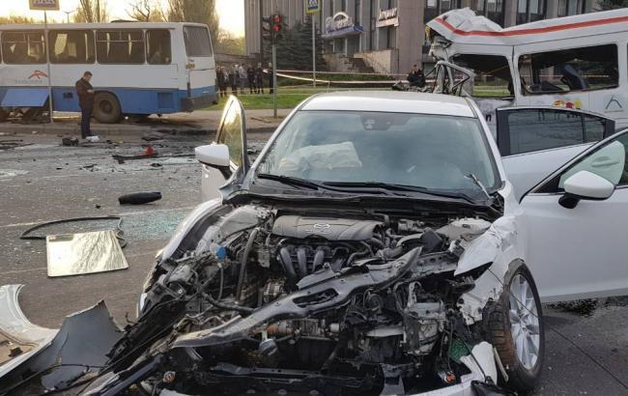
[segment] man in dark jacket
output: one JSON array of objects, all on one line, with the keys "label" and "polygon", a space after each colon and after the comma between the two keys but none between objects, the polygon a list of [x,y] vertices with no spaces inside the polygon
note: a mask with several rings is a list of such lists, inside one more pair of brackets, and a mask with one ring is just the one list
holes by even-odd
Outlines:
[{"label": "man in dark jacket", "polygon": [[81,130],[82,138],[88,140],[86,141],[94,142],[98,141],[98,136],[92,135],[90,125],[94,104],[94,91],[90,81],[92,76],[92,72],[86,71],[81,78],[76,82],[75,86],[79,100],[79,104],[81,109]]},{"label": "man in dark jacket", "polygon": [[259,61],[255,72],[255,78],[256,82],[257,92],[258,93],[264,94],[264,72],[261,61],[260,63]]},{"label": "man in dark jacket", "polygon": [[418,64],[414,64],[412,69],[408,75],[407,79],[409,82],[411,86],[415,86],[421,88],[425,87],[425,77],[422,70],[418,68]]},{"label": "man in dark jacket", "polygon": [[247,71],[247,77],[249,88],[250,95],[257,92],[257,88],[255,82],[255,69],[253,65],[249,65],[246,71]]}]

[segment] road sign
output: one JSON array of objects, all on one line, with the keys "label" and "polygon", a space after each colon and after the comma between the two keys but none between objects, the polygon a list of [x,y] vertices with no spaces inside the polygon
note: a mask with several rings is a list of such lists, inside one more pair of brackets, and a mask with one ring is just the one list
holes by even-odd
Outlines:
[{"label": "road sign", "polygon": [[59,4],[60,0],[29,0],[29,6],[30,10],[54,11],[58,11],[60,8]]},{"label": "road sign", "polygon": [[307,13],[311,14],[318,13],[321,11],[321,7],[320,0],[306,0],[307,4]]}]

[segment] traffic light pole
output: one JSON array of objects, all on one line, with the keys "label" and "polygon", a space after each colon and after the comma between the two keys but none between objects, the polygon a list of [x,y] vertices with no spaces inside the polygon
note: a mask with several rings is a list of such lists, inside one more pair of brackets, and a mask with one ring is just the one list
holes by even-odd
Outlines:
[{"label": "traffic light pole", "polygon": [[315,25],[316,21],[314,16],[317,15],[312,13],[311,15],[312,21],[312,49],[313,79],[313,86],[315,89],[316,85],[316,44],[315,29]]},{"label": "traffic light pole", "polygon": [[278,103],[277,90],[278,90],[277,83],[277,71],[276,50],[276,46],[273,41],[272,48],[272,63],[273,69],[272,67],[273,73],[272,78],[273,84],[272,82],[273,90],[273,100],[274,118],[277,118],[278,115],[277,110]]}]

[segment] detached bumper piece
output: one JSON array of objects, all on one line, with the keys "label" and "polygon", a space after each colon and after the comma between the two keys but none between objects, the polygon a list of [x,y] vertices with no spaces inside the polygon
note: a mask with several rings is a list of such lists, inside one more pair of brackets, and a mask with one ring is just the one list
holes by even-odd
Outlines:
[{"label": "detached bumper piece", "polygon": [[[92,308],[78,312],[67,317],[59,330],[43,329],[32,325],[22,314],[17,298],[22,285],[10,285],[0,287],[0,296],[12,296],[8,298],[0,298],[0,318],[14,318],[13,322],[1,322],[0,335],[9,340],[26,340],[30,338],[37,343],[35,348],[4,363],[0,368],[0,394],[24,394],[27,389],[38,394],[48,391],[65,389],[88,372],[97,372],[107,361],[106,354],[121,336],[121,332],[113,322],[104,302],[100,302]],[[19,334],[20,329],[25,330]]]}]

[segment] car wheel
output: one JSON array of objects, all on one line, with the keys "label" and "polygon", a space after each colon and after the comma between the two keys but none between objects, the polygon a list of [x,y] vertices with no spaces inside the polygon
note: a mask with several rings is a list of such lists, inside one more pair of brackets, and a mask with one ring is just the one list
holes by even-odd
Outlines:
[{"label": "car wheel", "polygon": [[100,123],[110,124],[119,122],[121,118],[121,108],[118,99],[114,94],[107,92],[100,92],[95,95],[93,115]]},{"label": "car wheel", "polygon": [[522,262],[514,262],[504,282],[504,289],[499,299],[490,306],[487,317],[487,335],[497,352],[508,377],[505,386],[511,390],[519,392],[526,392],[534,388],[539,380],[544,358],[544,325],[540,300],[534,280],[528,268]]}]

